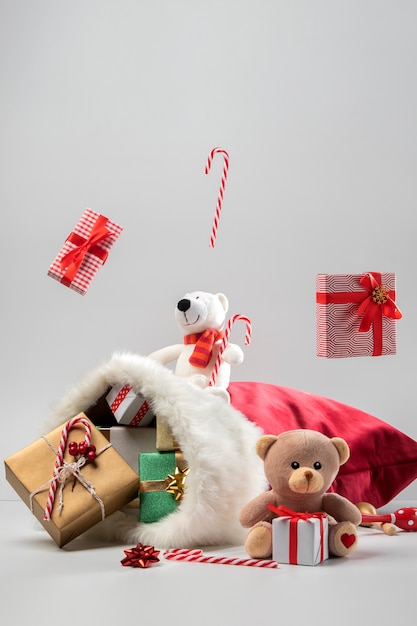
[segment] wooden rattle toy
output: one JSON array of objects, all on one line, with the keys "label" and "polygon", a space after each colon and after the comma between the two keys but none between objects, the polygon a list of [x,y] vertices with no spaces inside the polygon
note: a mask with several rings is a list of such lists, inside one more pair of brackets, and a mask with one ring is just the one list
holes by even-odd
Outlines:
[{"label": "wooden rattle toy", "polygon": [[417,508],[413,507],[405,507],[399,509],[393,513],[383,514],[362,514],[362,521],[365,523],[380,522],[384,523],[388,522],[393,524],[402,530],[407,531],[417,531]]},{"label": "wooden rattle toy", "polygon": [[[371,527],[373,526],[379,528],[386,534],[391,536],[395,534],[397,529],[395,525],[389,522],[373,521],[375,522],[364,523],[363,518],[362,521],[361,526]],[[375,507],[371,503],[365,502],[360,502],[356,505],[363,515],[377,515],[377,511]]]}]

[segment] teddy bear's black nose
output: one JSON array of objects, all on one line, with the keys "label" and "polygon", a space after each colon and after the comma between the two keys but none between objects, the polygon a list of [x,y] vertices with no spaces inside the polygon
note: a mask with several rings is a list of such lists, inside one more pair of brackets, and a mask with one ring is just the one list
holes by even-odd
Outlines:
[{"label": "teddy bear's black nose", "polygon": [[190,307],[190,300],[188,299],[182,299],[178,302],[177,307],[181,312],[186,312]]}]

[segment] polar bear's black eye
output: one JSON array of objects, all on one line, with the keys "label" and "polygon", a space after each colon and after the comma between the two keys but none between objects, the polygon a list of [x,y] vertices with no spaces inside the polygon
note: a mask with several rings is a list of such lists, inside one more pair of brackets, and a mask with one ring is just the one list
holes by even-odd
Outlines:
[{"label": "polar bear's black eye", "polygon": [[317,470],[320,470],[322,468],[322,464],[318,461],[317,461],[313,464],[313,468]]},{"label": "polar bear's black eye", "polygon": [[299,468],[300,466],[300,465],[297,461],[293,461],[291,464],[292,469],[294,469],[294,470]]}]

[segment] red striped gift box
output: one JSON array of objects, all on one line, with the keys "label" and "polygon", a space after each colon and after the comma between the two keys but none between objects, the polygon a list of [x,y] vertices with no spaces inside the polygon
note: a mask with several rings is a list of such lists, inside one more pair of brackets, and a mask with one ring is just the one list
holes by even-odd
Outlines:
[{"label": "red striped gift box", "polygon": [[106,400],[118,424],[129,426],[138,426],[142,427],[150,424],[154,417],[154,415],[148,402],[141,394],[136,394],[129,385],[124,385],[120,384],[112,387],[106,396]]},{"label": "red striped gift box", "polygon": [[396,320],[401,318],[402,314],[395,303],[396,291],[396,277],[394,273],[367,272],[363,274],[317,274],[316,279],[316,338],[317,356],[332,358],[340,358],[364,356],[376,356],[396,354],[397,343],[396,330]]},{"label": "red striped gift box", "polygon": [[48,275],[68,287],[84,296],[94,277],[106,261],[111,248],[122,232],[123,228],[106,217],[87,207],[73,230],[67,238],[63,246],[50,266],[48,271]]}]

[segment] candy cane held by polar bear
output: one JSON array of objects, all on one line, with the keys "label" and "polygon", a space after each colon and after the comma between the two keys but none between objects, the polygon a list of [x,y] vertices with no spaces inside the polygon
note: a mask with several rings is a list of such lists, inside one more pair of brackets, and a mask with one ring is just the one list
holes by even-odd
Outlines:
[{"label": "candy cane held by polar bear", "polygon": [[224,332],[222,341],[216,361],[214,365],[211,379],[209,385],[214,386],[215,385],[221,362],[222,355],[227,345],[232,327],[234,323],[238,320],[244,321],[246,326],[245,339],[245,345],[249,345],[251,341],[252,329],[251,320],[247,317],[239,314],[235,314],[230,320],[229,318],[226,328]]}]

